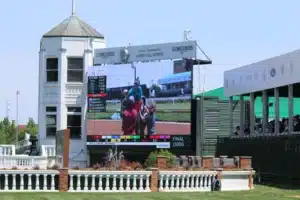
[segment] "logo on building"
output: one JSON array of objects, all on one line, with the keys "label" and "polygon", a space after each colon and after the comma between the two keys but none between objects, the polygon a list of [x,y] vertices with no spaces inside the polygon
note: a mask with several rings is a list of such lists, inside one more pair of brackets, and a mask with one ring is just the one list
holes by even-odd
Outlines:
[{"label": "logo on building", "polygon": [[276,76],[276,72],[275,68],[272,68],[270,71],[270,75],[271,77],[275,77]]},{"label": "logo on building", "polygon": [[185,52],[189,51],[193,51],[194,47],[191,45],[187,45],[189,46],[178,46],[172,47],[172,51],[174,52],[178,51],[182,54]]}]

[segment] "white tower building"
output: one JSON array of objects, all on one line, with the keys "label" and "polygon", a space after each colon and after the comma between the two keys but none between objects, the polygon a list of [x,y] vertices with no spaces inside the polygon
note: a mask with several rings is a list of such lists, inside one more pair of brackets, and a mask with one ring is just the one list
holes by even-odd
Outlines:
[{"label": "white tower building", "polygon": [[93,65],[93,55],[94,49],[103,48],[106,46],[104,36],[89,25],[76,16],[73,2],[72,9],[72,15],[43,35],[40,43],[39,62],[39,83],[38,120],[39,140],[41,145],[55,145],[55,131],[70,128],[70,167],[76,165],[84,167],[87,163],[86,132],[87,96],[87,71],[88,67]]}]

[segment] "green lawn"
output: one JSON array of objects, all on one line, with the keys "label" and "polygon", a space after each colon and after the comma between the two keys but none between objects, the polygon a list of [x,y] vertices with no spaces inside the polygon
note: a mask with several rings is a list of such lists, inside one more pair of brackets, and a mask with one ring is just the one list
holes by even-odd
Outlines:
[{"label": "green lawn", "polygon": [[230,192],[213,192],[199,193],[195,192],[189,193],[177,193],[173,192],[169,193],[108,193],[45,193],[1,193],[1,200],[100,200],[98,199],[105,200],[163,200],[167,199],[174,200],[192,200],[196,199],[203,200],[295,200],[300,199],[300,190],[287,190],[274,188],[263,186],[257,186],[254,190],[250,191]]}]

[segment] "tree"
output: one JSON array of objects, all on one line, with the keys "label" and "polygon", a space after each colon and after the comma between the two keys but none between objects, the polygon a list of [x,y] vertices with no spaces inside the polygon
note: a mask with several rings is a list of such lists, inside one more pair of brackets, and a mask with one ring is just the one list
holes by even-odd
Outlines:
[{"label": "tree", "polygon": [[10,121],[8,118],[4,118],[1,122],[0,120],[0,144],[11,144],[16,141],[15,140],[16,134],[15,136],[16,131],[16,127],[14,121]]},{"label": "tree", "polygon": [[26,133],[27,133],[31,135],[36,136],[38,132],[38,128],[36,123],[35,123],[34,119],[30,117],[28,120],[27,124],[25,128],[26,129],[24,129],[20,131],[19,140],[24,140],[25,134]]},{"label": "tree", "polygon": [[159,96],[160,91],[161,93],[161,89],[157,84],[153,84],[150,89],[152,90],[150,91],[154,90],[157,97],[158,94]]}]

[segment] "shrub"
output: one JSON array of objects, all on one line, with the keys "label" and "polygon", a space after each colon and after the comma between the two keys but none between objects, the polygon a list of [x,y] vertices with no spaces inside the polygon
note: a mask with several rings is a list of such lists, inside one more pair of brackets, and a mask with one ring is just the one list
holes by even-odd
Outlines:
[{"label": "shrub", "polygon": [[172,166],[175,160],[174,159],[174,153],[173,155],[170,151],[166,150],[161,150],[163,149],[156,151],[150,153],[148,157],[145,162],[145,166],[148,167],[155,167],[156,165],[158,155],[159,156],[163,156],[167,157],[167,164],[168,166]]},{"label": "shrub", "polygon": [[93,169],[96,170],[98,170],[102,167],[101,164],[97,163],[93,165]]},{"label": "shrub", "polygon": [[132,162],[130,166],[131,168],[131,169],[135,170],[142,169],[143,168],[141,164],[138,162]]}]

